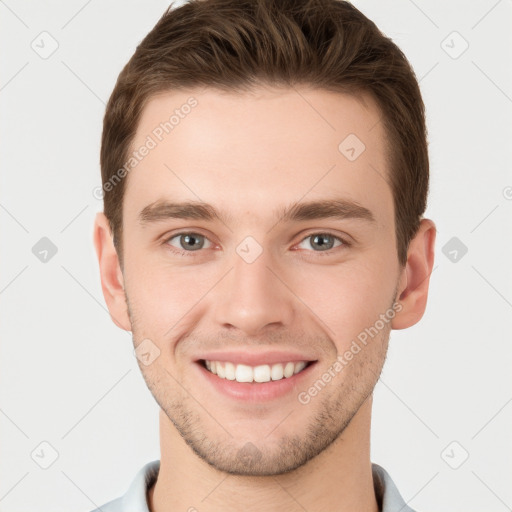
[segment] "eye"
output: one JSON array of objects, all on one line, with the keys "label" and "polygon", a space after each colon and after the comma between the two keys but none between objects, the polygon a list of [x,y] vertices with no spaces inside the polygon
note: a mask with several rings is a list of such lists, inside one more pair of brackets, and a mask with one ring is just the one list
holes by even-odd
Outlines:
[{"label": "eye", "polygon": [[[172,250],[181,255],[189,255],[202,249],[212,248],[213,244],[206,236],[195,232],[181,232],[173,235],[163,242],[172,248]],[[341,238],[329,233],[313,233],[302,240],[295,248],[309,250],[312,248],[313,252],[330,254],[335,249],[342,246],[349,246],[350,244]],[[306,243],[309,247],[305,247]]]},{"label": "eye", "polygon": [[328,233],[315,233],[310,235],[303,239],[301,243],[296,247],[301,248],[308,248],[306,247],[300,247],[305,243],[314,248],[314,252],[325,252],[342,245],[349,245],[345,241],[338,237]]},{"label": "eye", "polygon": [[166,243],[174,247],[180,251],[192,252],[197,251],[204,248],[211,248],[211,242],[203,235],[197,233],[189,232],[185,232],[174,235],[168,239],[167,239]]}]

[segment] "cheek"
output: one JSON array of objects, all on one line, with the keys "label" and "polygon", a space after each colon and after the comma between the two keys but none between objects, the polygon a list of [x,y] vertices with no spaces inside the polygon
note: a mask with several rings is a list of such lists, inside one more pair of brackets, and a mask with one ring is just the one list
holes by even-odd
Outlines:
[{"label": "cheek", "polygon": [[174,338],[189,315],[193,316],[197,309],[201,307],[201,300],[214,285],[217,280],[212,268],[200,265],[184,267],[171,266],[160,259],[153,261],[146,256],[135,256],[128,261],[125,270],[127,291],[131,312],[134,316],[136,326],[142,335],[160,340]]},{"label": "cheek", "polygon": [[397,277],[391,271],[388,263],[376,260],[329,267],[312,267],[302,273],[300,279],[296,279],[296,284],[294,289],[323,328],[328,336],[341,348],[345,347],[363,331],[374,324],[391,306]]}]

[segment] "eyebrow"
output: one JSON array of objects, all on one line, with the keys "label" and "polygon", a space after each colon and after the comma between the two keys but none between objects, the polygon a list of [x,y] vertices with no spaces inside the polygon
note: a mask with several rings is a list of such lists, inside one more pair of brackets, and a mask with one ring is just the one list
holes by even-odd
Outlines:
[{"label": "eyebrow", "polygon": [[[327,218],[364,220],[371,223],[375,223],[375,218],[370,210],[353,201],[345,199],[327,199],[315,201],[298,202],[274,210],[274,215],[278,219],[276,224],[287,222],[325,219]],[[165,201],[158,201],[148,205],[141,210],[138,216],[139,223],[143,226],[165,220],[172,219],[196,220],[211,221],[218,220],[229,226],[234,217],[221,210],[217,210],[213,205],[199,201],[175,202]]]}]

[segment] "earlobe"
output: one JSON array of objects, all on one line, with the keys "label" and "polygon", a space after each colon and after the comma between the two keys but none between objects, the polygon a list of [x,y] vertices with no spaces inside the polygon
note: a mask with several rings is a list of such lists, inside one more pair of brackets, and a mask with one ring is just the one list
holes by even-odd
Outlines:
[{"label": "earlobe", "polygon": [[391,324],[393,329],[404,329],[416,324],[422,317],[425,311],[428,294],[430,276],[432,272],[434,261],[434,251],[436,232],[435,224],[430,219],[422,219],[417,233],[410,243],[408,251],[407,262],[401,274],[397,297],[397,301],[402,305],[401,310],[396,315]]},{"label": "earlobe", "polygon": [[103,212],[97,212],[94,226],[94,244],[98,259],[102,289],[104,297],[112,319],[117,326],[127,331],[131,331],[131,324],[129,318],[124,287],[124,280],[118,257],[111,234],[109,222]]}]

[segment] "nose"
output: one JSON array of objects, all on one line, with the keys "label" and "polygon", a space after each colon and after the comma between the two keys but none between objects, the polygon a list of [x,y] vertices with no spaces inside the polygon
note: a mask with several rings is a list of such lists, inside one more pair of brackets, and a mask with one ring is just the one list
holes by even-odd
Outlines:
[{"label": "nose", "polygon": [[265,249],[256,260],[250,263],[246,261],[238,254],[234,254],[232,261],[232,269],[219,285],[216,291],[214,311],[215,321],[219,327],[231,329],[238,329],[248,336],[256,336],[266,329],[286,326],[289,327],[293,321],[295,313],[294,297],[285,284],[285,280]]}]

